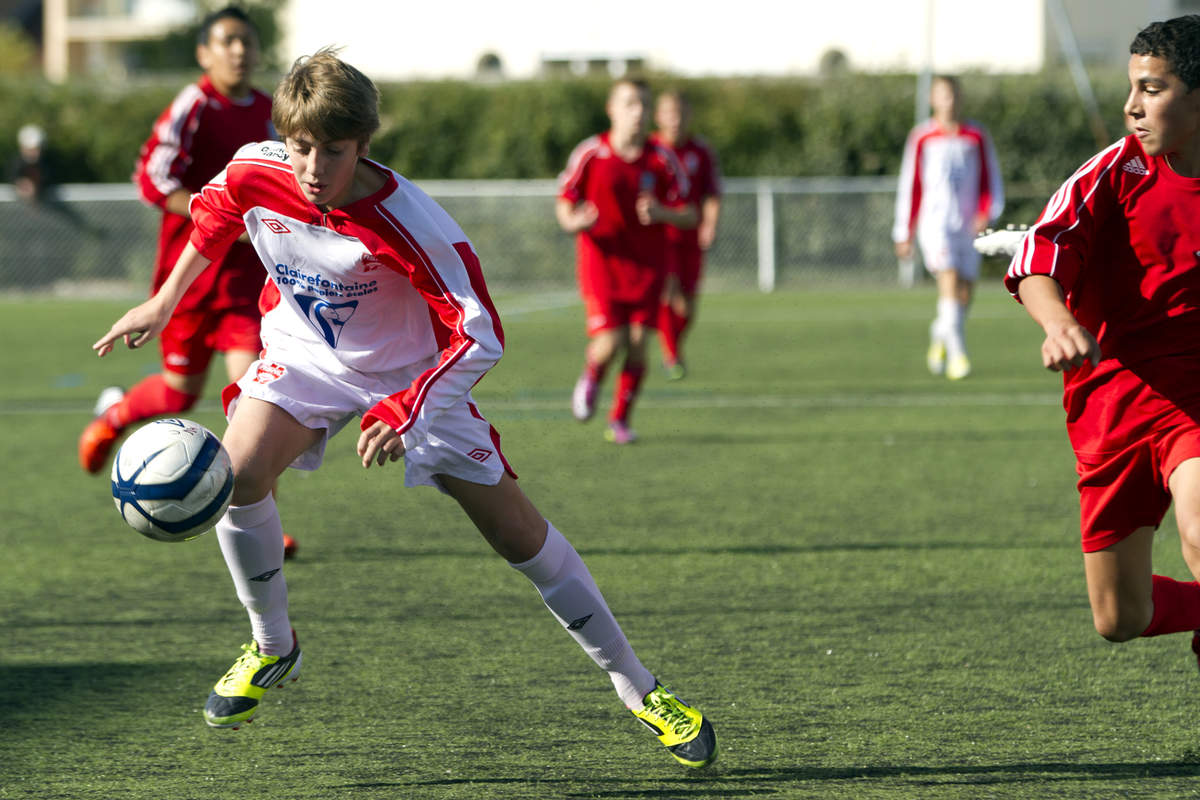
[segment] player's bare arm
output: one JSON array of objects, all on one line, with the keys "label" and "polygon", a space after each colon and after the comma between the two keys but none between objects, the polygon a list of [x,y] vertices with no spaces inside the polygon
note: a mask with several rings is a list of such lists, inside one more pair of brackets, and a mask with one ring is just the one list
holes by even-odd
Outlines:
[{"label": "player's bare arm", "polygon": [[154,296],[129,311],[118,320],[103,337],[93,344],[92,348],[102,357],[112,350],[114,342],[121,338],[129,349],[136,349],[161,333],[186,290],[212,261],[203,256],[189,241],[170,275]]},{"label": "player's bare arm", "polygon": [[639,221],[644,225],[648,225],[656,223],[665,223],[681,229],[691,229],[696,227],[699,220],[699,215],[694,205],[667,206],[660,203],[650,194],[640,194],[636,202],[636,210]]},{"label": "player's bare arm", "polygon": [[1053,371],[1068,371],[1089,362],[1095,367],[1101,359],[1100,349],[1093,335],[1077,321],[1065,304],[1061,287],[1055,279],[1044,275],[1033,275],[1022,279],[1018,287],[1018,294],[1028,313],[1042,328],[1046,336],[1041,348],[1043,366]]},{"label": "player's bare arm", "polygon": [[357,452],[361,459],[364,468],[369,468],[374,461],[383,466],[388,460],[397,461],[402,457],[405,451],[402,439],[390,425],[383,421],[377,421],[361,432],[357,442]]},{"label": "player's bare arm", "polygon": [[564,198],[559,198],[556,202],[555,212],[557,220],[560,226],[566,233],[573,234],[589,229],[594,225],[598,218],[599,213],[597,207],[589,201],[577,204]]},{"label": "player's bare arm", "polygon": [[720,216],[721,204],[720,198],[714,194],[705,197],[701,203],[700,218],[698,226],[698,244],[702,250],[709,250],[715,240],[717,224]]}]

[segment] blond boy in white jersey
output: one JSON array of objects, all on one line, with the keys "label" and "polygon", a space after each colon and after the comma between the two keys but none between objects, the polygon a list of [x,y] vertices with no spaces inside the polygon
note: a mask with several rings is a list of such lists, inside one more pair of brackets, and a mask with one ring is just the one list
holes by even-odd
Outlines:
[{"label": "blond boy in white jersey", "polygon": [[102,357],[121,339],[137,348],[159,333],[186,287],[245,228],[273,280],[264,295],[263,356],[225,395],[229,426],[223,441],[235,468],[233,503],[216,530],[237,591],[250,616],[254,640],[211,692],[203,713],[210,727],[237,727],[254,716],[266,690],[296,676],[302,653],[289,620],[279,517],[270,488],[285,467],[317,468],[327,439],[355,417],[363,417],[356,448],[364,467],[404,459],[406,485],[432,485],[457,500],[494,550],[533,582],[551,612],[610,678],[623,701],[683,765],[702,768],[716,759],[716,742],[710,721],[666,690],[638,660],[578,554],[524,495],[500,449],[500,438],[471,400],[470,389],[501,356],[504,336],[473,249],[457,224],[430,198],[399,175],[366,159],[369,140],[378,127],[378,91],[368,78],[327,49],[297,61],[275,91],[273,121],[284,141],[247,146],[190,204],[197,231],[158,294],[127,313],[93,346]]}]

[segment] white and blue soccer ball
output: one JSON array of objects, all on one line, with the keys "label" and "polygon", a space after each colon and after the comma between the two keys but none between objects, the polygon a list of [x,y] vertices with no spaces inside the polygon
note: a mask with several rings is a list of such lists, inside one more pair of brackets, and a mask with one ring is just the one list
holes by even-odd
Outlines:
[{"label": "white and blue soccer ball", "polygon": [[144,425],[128,437],[117,453],[111,473],[113,498],[119,512],[128,524],[143,535],[159,541],[176,542],[194,538],[212,528],[230,504],[233,486],[233,475],[229,456],[216,436],[204,426],[186,419],[160,419]]}]

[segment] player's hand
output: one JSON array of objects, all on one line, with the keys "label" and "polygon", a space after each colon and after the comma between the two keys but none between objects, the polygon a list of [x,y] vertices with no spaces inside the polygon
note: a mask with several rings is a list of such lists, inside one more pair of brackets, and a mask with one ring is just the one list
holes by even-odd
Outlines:
[{"label": "player's hand", "polygon": [[575,208],[573,213],[572,220],[574,231],[577,232],[590,229],[597,221],[599,217],[599,211],[597,206],[590,201],[586,201]]},{"label": "player's hand", "polygon": [[638,195],[635,204],[636,215],[639,221],[643,225],[650,225],[660,220],[659,213],[662,207],[653,195],[649,193],[643,192]]},{"label": "player's hand", "polygon": [[405,450],[401,437],[387,422],[377,421],[360,434],[357,444],[357,452],[361,459],[364,468],[369,468],[373,461],[382,466],[389,460],[394,462],[402,458]]},{"label": "player's hand", "polygon": [[983,212],[977,212],[973,219],[973,231],[974,235],[978,235],[987,229],[989,220],[988,215]]},{"label": "player's hand", "polygon": [[716,225],[701,223],[697,229],[697,237],[699,246],[701,250],[706,251],[710,249],[715,240],[716,232]]},{"label": "player's hand", "polygon": [[1076,322],[1070,323],[1054,323],[1046,327],[1046,337],[1041,348],[1043,364],[1049,370],[1066,372],[1090,362],[1095,367],[1101,359],[1101,352],[1097,341],[1087,329]]},{"label": "player's hand", "polygon": [[907,259],[913,256],[913,246],[911,240],[900,242],[895,242],[895,252],[898,259]]},{"label": "player's hand", "polygon": [[165,328],[170,316],[155,298],[152,298],[128,311],[112,325],[109,331],[92,345],[98,356],[103,356],[112,350],[116,340],[122,339],[129,349],[136,349],[158,335]]}]

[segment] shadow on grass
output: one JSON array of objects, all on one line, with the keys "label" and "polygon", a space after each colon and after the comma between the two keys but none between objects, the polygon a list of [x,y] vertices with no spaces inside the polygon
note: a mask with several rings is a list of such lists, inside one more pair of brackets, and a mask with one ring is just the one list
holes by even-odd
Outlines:
[{"label": "shadow on grass", "polygon": [[[960,540],[913,542],[895,541],[863,542],[820,542],[807,544],[721,545],[705,546],[701,545],[659,546],[644,544],[634,547],[578,547],[582,557],[626,556],[639,558],[661,556],[726,555],[765,556],[847,552],[937,551],[944,550],[964,551],[1028,549],[1062,550],[1062,542],[1055,540],[1035,541],[1022,539],[1017,545],[1011,541],[995,540],[966,539]],[[321,558],[323,564],[391,559],[456,558],[485,561],[495,560],[495,555],[481,548],[468,550],[432,550],[382,546],[378,547],[347,547]]]},{"label": "shadow on grass", "polygon": [[[964,766],[794,767],[762,769],[724,769],[686,774],[674,779],[634,781],[623,778],[606,778],[593,775],[577,779],[570,778],[535,780],[527,778],[448,778],[440,780],[355,783],[338,786],[347,789],[477,786],[523,784],[530,787],[557,787],[556,796],[569,797],[653,798],[762,796],[789,791],[798,785],[826,782],[879,780],[916,786],[1021,784],[1060,781],[1093,782],[1200,776],[1200,759],[1170,761],[1102,763],[1033,762],[1012,764]],[[573,792],[570,787],[585,783],[589,789]]]},{"label": "shadow on grass", "polygon": [[68,708],[72,720],[92,714],[103,716],[125,708],[137,698],[144,695],[147,687],[171,685],[179,681],[196,680],[195,663],[147,663],[83,663],[67,665],[42,665],[0,666],[0,741],[7,735],[17,735],[13,722],[35,723],[40,720],[51,720]]}]

